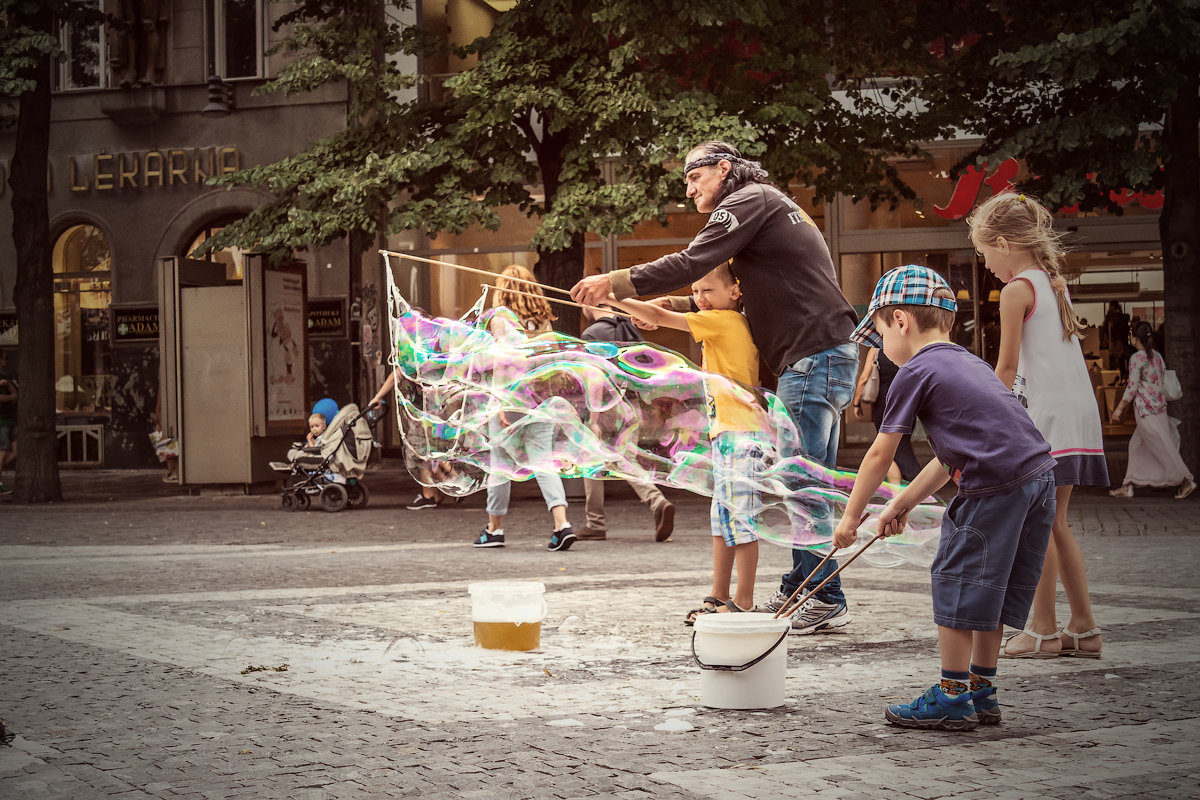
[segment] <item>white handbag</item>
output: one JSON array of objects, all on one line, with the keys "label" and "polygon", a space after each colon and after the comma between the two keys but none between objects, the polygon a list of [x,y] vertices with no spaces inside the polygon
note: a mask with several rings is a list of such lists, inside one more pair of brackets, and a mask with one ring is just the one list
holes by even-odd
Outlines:
[{"label": "white handbag", "polygon": [[1182,390],[1181,385],[1175,370],[1169,369],[1165,369],[1163,385],[1165,397],[1169,401],[1176,401],[1182,398]]},{"label": "white handbag", "polygon": [[879,387],[879,370],[878,361],[877,359],[872,362],[871,372],[864,386],[861,396],[861,401],[865,403],[874,403],[878,399]]}]

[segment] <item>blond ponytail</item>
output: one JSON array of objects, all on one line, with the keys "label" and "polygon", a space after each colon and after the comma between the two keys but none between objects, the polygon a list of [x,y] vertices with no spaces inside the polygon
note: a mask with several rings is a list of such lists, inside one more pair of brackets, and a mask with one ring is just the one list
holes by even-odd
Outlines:
[{"label": "blond ponytail", "polygon": [[1064,340],[1068,340],[1072,337],[1082,338],[1085,328],[1074,311],[1070,299],[1066,280],[1058,271],[1056,267],[1046,268],[1051,280],[1051,286],[1054,292],[1062,324]]}]

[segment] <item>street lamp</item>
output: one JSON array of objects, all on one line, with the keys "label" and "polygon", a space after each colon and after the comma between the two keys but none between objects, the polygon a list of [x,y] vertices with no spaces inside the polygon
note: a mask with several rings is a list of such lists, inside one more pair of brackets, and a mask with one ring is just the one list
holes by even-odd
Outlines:
[{"label": "street lamp", "polygon": [[220,77],[214,74],[209,76],[207,83],[208,103],[199,113],[204,117],[225,117],[235,108],[235,95],[233,85],[225,81]]}]

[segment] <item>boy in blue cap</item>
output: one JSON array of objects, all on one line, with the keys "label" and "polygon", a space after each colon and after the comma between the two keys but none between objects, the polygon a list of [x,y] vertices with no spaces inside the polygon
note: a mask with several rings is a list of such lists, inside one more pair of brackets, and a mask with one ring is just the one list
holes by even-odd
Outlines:
[{"label": "boy in blue cap", "polygon": [[877,284],[867,314],[850,338],[857,342],[879,348],[900,367],[889,392],[878,436],[863,459],[844,514],[833,536],[836,548],[853,545],[865,506],[886,475],[901,436],[911,432],[918,417],[928,432],[935,459],[882,511],[879,529],[892,536],[903,531],[909,509],[953,479],[959,491],[945,511],[938,550],[931,568],[933,606],[941,656],[941,680],[911,703],[888,705],[884,715],[889,722],[903,727],[963,730],[1000,722],[1000,710],[993,684],[1004,625],[1023,628],[1041,572],[1055,511],[1054,463],[1050,450],[1019,401],[986,363],[948,339],[957,306],[946,280],[929,268],[909,265],[891,270]]}]

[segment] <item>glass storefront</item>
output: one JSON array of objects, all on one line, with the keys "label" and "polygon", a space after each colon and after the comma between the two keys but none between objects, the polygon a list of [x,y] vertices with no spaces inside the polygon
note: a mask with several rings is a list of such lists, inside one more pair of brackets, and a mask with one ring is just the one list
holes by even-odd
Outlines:
[{"label": "glass storefront", "polygon": [[109,314],[112,275],[109,245],[103,233],[92,225],[77,225],[68,229],[56,241],[53,252],[55,328],[55,373],[56,407],[60,413],[109,414],[112,406],[113,378],[110,367]]}]

